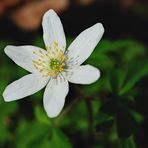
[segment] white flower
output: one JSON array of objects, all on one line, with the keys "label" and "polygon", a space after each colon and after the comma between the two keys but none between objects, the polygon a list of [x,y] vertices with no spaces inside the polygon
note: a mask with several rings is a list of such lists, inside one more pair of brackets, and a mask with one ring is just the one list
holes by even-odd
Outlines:
[{"label": "white flower", "polygon": [[30,46],[7,46],[5,49],[5,53],[18,65],[22,67],[31,73],[14,82],[7,86],[4,91],[3,96],[5,101],[11,101],[20,99],[33,94],[40,90],[46,86],[43,99],[43,104],[46,111],[49,117],[56,117],[61,111],[64,105],[65,101],[69,88],[68,81],[72,83],[81,84],[89,84],[95,82],[100,77],[100,73],[98,69],[92,66],[88,65],[84,65],[80,66],[91,54],[103,35],[104,31],[102,24],[98,23],[82,32],[73,42],[65,52],[66,46],[66,41],[64,32],[62,24],[58,16],[53,10],[49,10],[43,17],[43,23],[42,21],[43,29],[43,37],[47,50],[44,50],[38,47]]}]

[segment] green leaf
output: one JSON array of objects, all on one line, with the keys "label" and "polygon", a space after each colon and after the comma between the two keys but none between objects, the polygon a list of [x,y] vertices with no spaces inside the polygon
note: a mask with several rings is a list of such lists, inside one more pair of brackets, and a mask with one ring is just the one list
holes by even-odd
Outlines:
[{"label": "green leaf", "polygon": [[144,117],[139,113],[135,111],[131,111],[132,116],[133,116],[137,123],[139,123],[139,124],[143,122],[144,121]]},{"label": "green leaf", "polygon": [[121,138],[119,141],[119,148],[137,148],[136,144],[134,140],[133,135],[128,138],[123,138],[125,139]]},{"label": "green leaf", "polygon": [[138,123],[137,122],[131,113],[131,111],[127,108],[126,104],[123,104],[122,100],[121,100],[117,98],[114,98],[110,99],[101,106],[100,110],[110,116],[113,116],[115,118],[116,122],[117,129],[118,135],[118,136],[122,138],[126,138],[130,136],[130,135],[134,133],[135,128],[136,128]]},{"label": "green leaf", "polygon": [[17,106],[18,107],[16,102],[12,102],[8,103],[9,102],[5,103],[7,102],[4,103],[4,102],[0,104],[1,111],[0,112],[0,118],[6,117],[7,116],[13,113],[17,110]]},{"label": "green leaf", "polygon": [[122,95],[127,92],[135,86],[137,82],[145,76],[148,75],[148,60],[143,60],[145,61],[137,62],[131,63],[133,64],[129,67],[125,80],[124,85],[120,91],[119,94]]},{"label": "green leaf", "polygon": [[36,106],[35,111],[35,116],[37,120],[38,121],[42,123],[46,124],[50,126],[52,126],[51,119],[46,115],[45,111],[42,110],[44,109],[39,106]]},{"label": "green leaf", "polygon": [[0,125],[0,133],[1,131],[0,138],[0,143],[3,143],[7,141],[9,133],[8,132],[7,126],[4,124],[4,121],[0,120],[2,123]]},{"label": "green leaf", "polygon": [[113,119],[113,117],[108,115],[108,114],[105,113],[100,111],[99,109],[96,117],[98,118],[96,120],[96,124],[102,124],[102,123]]},{"label": "green leaf", "polygon": [[29,148],[36,147],[36,148],[40,145],[42,145],[43,140],[52,134],[51,128],[50,130],[48,125],[47,127],[47,124],[43,124],[36,122],[31,122],[27,123],[26,121],[21,121],[18,127],[17,128],[16,135],[15,139],[16,139],[15,143],[17,148],[27,148],[25,147]]},{"label": "green leaf", "polygon": [[99,69],[103,70],[109,69],[114,66],[115,63],[114,60],[113,60],[108,56],[104,54],[100,53],[99,53],[96,49],[88,59],[86,62],[87,63],[95,66],[96,67],[101,68]]},{"label": "green leaf", "polygon": [[[23,120],[20,122],[18,127],[17,127],[15,140],[16,148],[33,148],[31,147],[40,148],[44,148],[45,145],[52,148],[52,147],[61,148],[71,148],[71,144],[70,144],[68,139],[67,138],[62,132],[62,131],[53,125],[54,124],[49,125],[46,123],[47,121],[45,123],[41,121],[45,121],[41,119],[42,117],[40,118],[38,117],[40,122],[35,121],[31,122],[27,122]],[[40,116],[43,113],[39,113],[37,116]],[[39,112],[39,110],[38,108],[36,112]]]},{"label": "green leaf", "polygon": [[[74,103],[73,105],[74,105],[71,111],[69,112],[63,117],[62,113],[61,116],[60,116],[55,119],[56,125],[60,125],[58,126],[65,128],[70,128],[72,132],[73,131],[86,132],[86,129],[88,129],[88,124],[87,119],[88,121],[87,109],[86,104],[84,100],[80,99],[79,102]],[[63,112],[67,111],[65,107],[65,111],[64,109]],[[74,128],[71,128],[72,127]]]},{"label": "green leaf", "polygon": [[146,48],[141,44],[134,40],[128,39],[124,40],[118,40],[114,41],[106,40],[102,40],[98,46],[96,47],[99,48],[99,53],[103,53],[104,54],[112,52],[117,52],[115,53],[119,52],[123,55],[124,55],[125,60],[130,60],[140,55],[144,56],[143,55],[145,54],[146,50]]},{"label": "green leaf", "polygon": [[128,141],[130,148],[137,148],[137,146],[134,140],[134,137],[132,136],[130,137],[129,137]]},{"label": "green leaf", "polygon": [[113,92],[116,94],[118,94],[120,90],[122,85],[123,85],[123,82],[125,78],[125,74],[122,70],[116,69],[112,69],[109,73],[109,79],[112,91]]},{"label": "green leaf", "polygon": [[108,131],[112,126],[114,121],[112,118],[112,120],[108,120],[96,125],[95,127],[97,132],[98,130],[100,133],[100,131],[104,132]]},{"label": "green leaf", "polygon": [[57,128],[53,128],[52,131],[52,136],[48,144],[48,147],[51,148],[55,148],[53,147],[58,148],[71,148],[72,147],[69,141],[65,135]]}]

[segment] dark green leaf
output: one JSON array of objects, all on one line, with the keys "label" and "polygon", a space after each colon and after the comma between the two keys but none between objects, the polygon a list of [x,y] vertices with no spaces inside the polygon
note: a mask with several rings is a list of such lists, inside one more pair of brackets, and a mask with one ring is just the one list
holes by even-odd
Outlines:
[{"label": "dark green leaf", "polygon": [[49,128],[46,124],[42,124],[37,122],[28,123],[24,121],[22,121],[17,129],[17,131],[15,139],[16,147],[18,148],[22,147],[20,148],[24,148],[28,147],[26,148],[39,147],[37,146],[42,145],[43,140],[49,136],[52,135],[52,130],[50,129]]},{"label": "dark green leaf", "polygon": [[137,148],[137,147],[134,140],[133,136],[128,137],[130,138],[123,138],[125,139],[122,138],[120,139],[119,144],[119,148]]},{"label": "dark green leaf", "polygon": [[104,132],[108,131],[112,126],[114,121],[112,118],[112,120],[108,120],[103,122],[101,124],[97,124],[95,127],[97,132],[98,130],[100,133],[100,131]]},{"label": "dark green leaf", "polygon": [[134,87],[137,82],[145,76],[148,75],[148,60],[144,60],[144,61],[132,63],[133,64],[129,67],[125,80],[124,85],[121,90],[119,94],[121,95],[125,93]]},{"label": "dark green leaf", "polygon": [[125,77],[125,73],[122,71],[118,69],[118,70],[113,69],[113,70],[110,71],[109,76],[110,83],[112,91],[113,92],[116,94],[118,94],[119,91],[123,83]]},{"label": "dark green leaf", "polygon": [[72,147],[69,141],[65,135],[57,128],[53,128],[52,131],[52,136],[48,144],[49,148],[52,147],[50,148],[55,148],[53,147],[58,148],[71,148]]}]

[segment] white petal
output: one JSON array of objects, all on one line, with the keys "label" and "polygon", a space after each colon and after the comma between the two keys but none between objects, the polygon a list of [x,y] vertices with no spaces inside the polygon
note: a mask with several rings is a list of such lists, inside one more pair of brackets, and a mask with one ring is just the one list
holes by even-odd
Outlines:
[{"label": "white petal", "polygon": [[3,96],[5,101],[11,101],[20,99],[33,94],[40,90],[48,83],[49,79],[50,78],[42,78],[40,75],[36,74],[31,74],[27,75],[18,80],[15,81],[6,87],[3,93]]},{"label": "white petal", "polygon": [[90,65],[83,65],[85,66],[80,66],[76,68],[73,69],[66,74],[68,74],[67,78],[68,77],[69,82],[79,84],[89,84],[93,83],[99,79],[100,75],[100,71],[96,68]]},{"label": "white petal", "polygon": [[[41,54],[40,54],[39,50],[43,52],[42,53],[46,54],[47,51],[42,49],[38,47],[32,46],[9,46],[11,45],[7,46],[4,50],[8,57],[9,57],[18,65],[24,68],[25,69],[30,72],[35,72],[37,71],[33,65],[33,60],[38,60],[40,58]],[[37,55],[33,54],[33,52],[37,52],[39,54]]]},{"label": "white petal", "polygon": [[43,102],[45,110],[46,110],[48,116],[52,118],[52,117],[56,117],[61,111],[64,105],[66,96],[67,96],[68,90],[69,90],[68,81],[63,78],[57,78],[59,79],[54,79],[50,80],[50,81],[45,90]]},{"label": "white petal", "polygon": [[69,47],[68,50],[68,54],[67,52],[69,59],[69,61],[74,63],[72,64],[74,65],[80,65],[89,57],[100,40],[104,32],[104,28],[103,28],[102,24],[98,23],[93,26],[87,29],[80,34],[72,43]]},{"label": "white petal", "polygon": [[60,49],[63,49],[64,52],[66,47],[66,42],[64,30],[60,19],[56,13],[52,9],[48,11],[44,14],[43,19],[42,25],[43,27],[43,37],[45,44],[47,48],[52,47],[52,44],[53,46],[54,42],[57,42],[58,44]]}]

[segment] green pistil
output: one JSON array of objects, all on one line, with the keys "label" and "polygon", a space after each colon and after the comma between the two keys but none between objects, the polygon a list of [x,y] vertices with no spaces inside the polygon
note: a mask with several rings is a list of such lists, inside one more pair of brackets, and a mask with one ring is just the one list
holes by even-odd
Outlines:
[{"label": "green pistil", "polygon": [[61,62],[59,60],[55,59],[51,59],[49,63],[50,69],[55,71],[56,70],[60,69],[61,65]]}]

